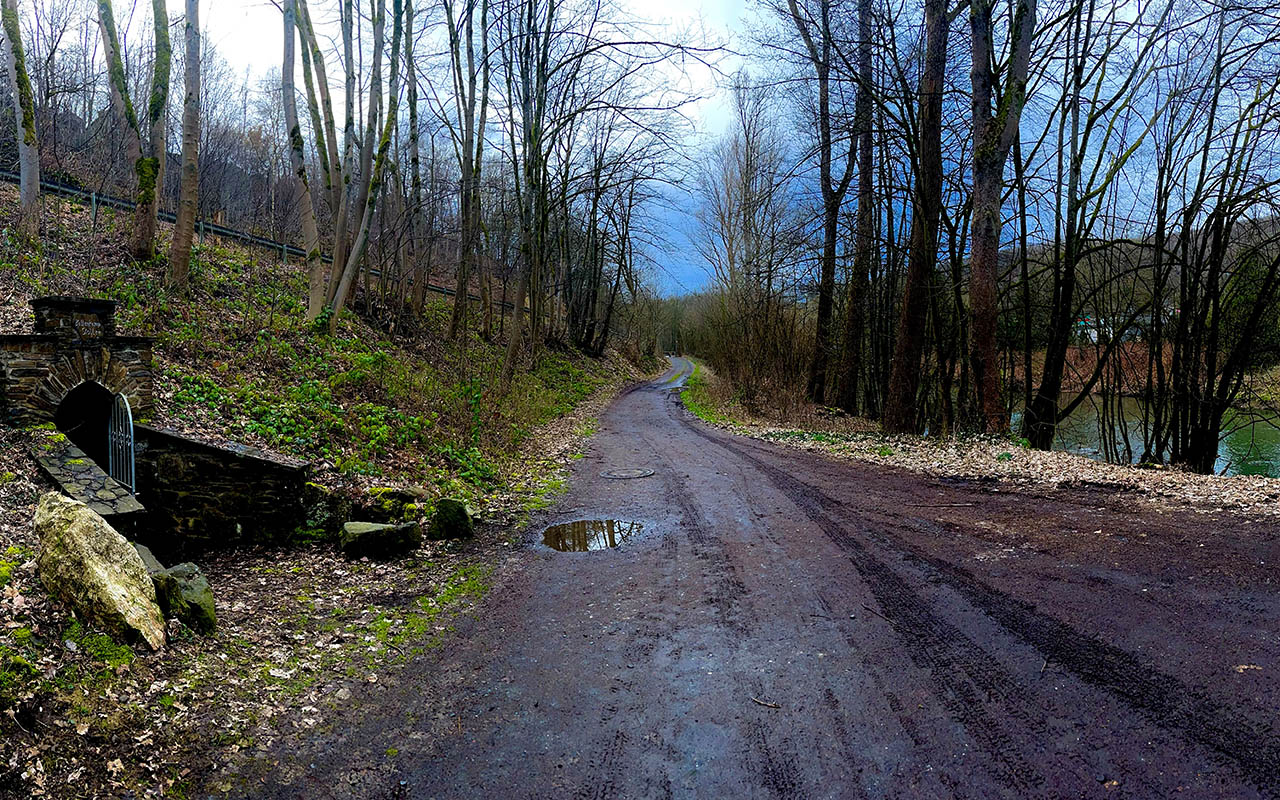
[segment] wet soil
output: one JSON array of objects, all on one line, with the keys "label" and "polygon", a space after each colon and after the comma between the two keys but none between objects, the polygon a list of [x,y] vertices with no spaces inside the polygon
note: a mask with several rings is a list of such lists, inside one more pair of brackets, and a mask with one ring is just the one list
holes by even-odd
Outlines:
[{"label": "wet soil", "polygon": [[[660,380],[623,395],[604,417],[566,497],[530,530],[528,547],[513,555],[488,601],[445,645],[337,710],[339,722],[266,754],[232,794],[267,797],[974,797],[1258,798],[1280,796],[1280,538],[1274,521],[1153,508],[1101,486],[1026,493],[1001,484],[945,480],[768,445],[707,428],[684,412],[671,385]],[[567,555],[540,546],[546,524],[589,519],[645,519],[645,531],[619,548]],[[611,481],[599,473],[640,465],[656,470],[645,480]]]}]

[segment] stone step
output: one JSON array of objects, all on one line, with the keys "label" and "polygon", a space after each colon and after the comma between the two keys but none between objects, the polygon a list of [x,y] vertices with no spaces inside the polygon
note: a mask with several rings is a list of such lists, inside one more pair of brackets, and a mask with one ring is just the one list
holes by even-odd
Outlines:
[{"label": "stone step", "polygon": [[112,518],[142,513],[146,509],[127,488],[112,478],[95,462],[77,447],[68,442],[56,446],[52,449],[38,451],[35,456],[42,471],[69,497],[84,503],[111,523]]}]

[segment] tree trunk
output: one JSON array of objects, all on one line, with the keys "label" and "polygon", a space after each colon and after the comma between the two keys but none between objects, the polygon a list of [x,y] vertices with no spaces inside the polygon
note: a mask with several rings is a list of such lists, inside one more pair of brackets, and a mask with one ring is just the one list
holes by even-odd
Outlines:
[{"label": "tree trunk", "polygon": [[19,227],[23,235],[32,238],[39,235],[41,205],[40,198],[40,163],[34,101],[22,43],[16,0],[4,0],[0,14],[3,24],[3,36],[16,124],[16,139],[20,169],[20,216]]},{"label": "tree trunk", "polygon": [[449,337],[456,340],[464,331],[471,276],[478,260],[481,229],[480,185],[489,88],[488,0],[479,0],[481,51],[479,62],[475,53],[475,1],[466,2],[461,19],[455,16],[453,2],[444,2],[450,43],[451,67],[459,129],[455,134],[458,145],[460,177],[460,230],[454,302],[449,329]]},{"label": "tree trunk", "polygon": [[308,275],[308,293],[306,321],[311,322],[317,319],[323,311],[326,299],[325,272],[313,202],[305,161],[305,146],[298,119],[295,81],[297,0],[285,0],[283,12],[284,30],[282,73],[282,90],[286,127],[288,132],[290,165],[301,189],[299,205],[304,244],[306,268]]},{"label": "tree trunk", "polygon": [[796,0],[788,0],[792,20],[806,46],[818,82],[819,177],[823,201],[823,247],[820,272],[815,353],[811,366],[807,394],[815,403],[824,403],[826,396],[831,344],[833,340],[832,326],[835,272],[837,257],[838,227],[839,212],[852,175],[854,144],[852,140],[842,176],[835,182],[832,174],[833,148],[830,99],[830,75],[832,48],[830,21],[830,0],[820,0],[819,41],[809,32],[809,22],[802,17]]},{"label": "tree trunk", "polygon": [[[1036,0],[1019,0],[1010,29],[1013,51],[1006,84],[998,94],[993,69],[994,57],[992,0],[971,0],[970,23],[972,38],[972,108],[975,142],[972,197],[973,235],[970,265],[971,358],[982,430],[989,433],[1007,432],[1009,423],[1000,392],[997,334],[998,307],[997,286],[1004,171],[1011,145],[1017,136],[1025,99],[1031,40],[1035,32]],[[991,106],[993,93],[999,95],[998,108],[993,116]]]},{"label": "tree trunk", "polygon": [[144,261],[154,257],[157,220],[160,198],[163,192],[167,154],[167,112],[169,95],[172,57],[166,2],[162,0],[152,0],[155,48],[151,89],[148,106],[149,134],[147,152],[137,163],[138,189],[135,213],[135,222],[131,245],[135,260]]},{"label": "tree trunk", "polygon": [[872,112],[872,54],[871,0],[859,0],[859,24],[858,61],[859,83],[855,107],[855,129],[858,136],[858,174],[857,209],[853,263],[850,273],[846,304],[843,363],[838,406],[849,414],[856,414],[862,342],[864,284],[875,259],[875,211]]},{"label": "tree trunk", "polygon": [[110,0],[98,0],[99,25],[107,68],[107,74],[112,104],[117,116],[125,125],[125,152],[134,159],[134,166],[141,194],[143,173],[147,171],[145,166],[139,124],[129,93],[123,64],[120,54],[119,41]]},{"label": "tree trunk", "polygon": [[939,218],[941,213],[943,180],[941,148],[941,124],[948,31],[947,0],[925,0],[926,47],[924,68],[920,78],[918,127],[919,161],[915,186],[907,276],[899,319],[884,418],[884,430],[890,433],[916,432],[918,428],[917,400],[932,272],[936,267]]},{"label": "tree trunk", "polygon": [[16,0],[4,0],[2,8],[3,38],[16,126],[15,136],[19,159],[20,177],[20,210],[19,229],[24,236],[33,238],[39,235],[41,210],[40,191],[40,160],[37,134],[35,105],[22,42]]},{"label": "tree trunk", "polygon": [[182,156],[180,198],[170,251],[167,280],[170,289],[181,294],[187,294],[189,278],[189,269],[196,217],[198,213],[200,114],[201,45],[198,12],[199,0],[186,0],[184,30],[185,42],[184,89],[182,128]]},{"label": "tree trunk", "polygon": [[[393,0],[393,39],[388,88],[387,113],[384,125],[368,175],[368,185],[361,190],[365,200],[361,222],[336,291],[329,327],[330,334],[336,331],[338,318],[353,280],[367,248],[370,230],[381,192],[381,183],[397,119],[399,82],[400,52],[403,29],[401,0]],[[385,5],[379,0],[379,8],[375,24],[375,67],[380,66],[381,41],[385,32]],[[371,118],[375,116],[370,108]]]}]

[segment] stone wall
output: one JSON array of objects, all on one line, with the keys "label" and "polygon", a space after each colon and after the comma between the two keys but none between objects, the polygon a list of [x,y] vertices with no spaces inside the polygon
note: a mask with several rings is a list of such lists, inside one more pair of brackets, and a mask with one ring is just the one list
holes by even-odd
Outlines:
[{"label": "stone wall", "polygon": [[91,299],[52,297],[32,301],[35,319],[35,334],[0,335],[0,423],[16,426],[53,422],[58,406],[70,391],[85,382],[97,382],[113,394],[120,393],[127,396],[134,418],[146,419],[153,413],[153,377],[152,338],[115,336],[115,302]]},{"label": "stone wall", "polygon": [[304,519],[304,494],[310,471],[306,463],[272,456],[253,448],[237,445],[220,447],[186,438],[172,431],[135,424],[135,442],[138,497],[150,513],[148,543],[167,553],[192,553],[206,550],[287,542]]},{"label": "stone wall", "polygon": [[111,392],[125,394],[135,417],[146,419],[153,411],[151,340],[139,337],[119,337],[111,341],[111,346],[87,346],[83,341],[70,344],[39,336],[0,336],[0,422],[14,426],[52,422],[59,404],[71,389],[87,381],[97,382]]}]

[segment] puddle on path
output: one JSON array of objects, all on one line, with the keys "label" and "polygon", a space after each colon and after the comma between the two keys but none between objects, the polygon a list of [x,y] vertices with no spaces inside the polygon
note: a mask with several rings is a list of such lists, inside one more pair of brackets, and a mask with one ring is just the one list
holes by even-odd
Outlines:
[{"label": "puddle on path", "polygon": [[543,543],[556,550],[564,552],[581,552],[601,550],[618,547],[629,538],[643,530],[643,523],[623,520],[580,520],[549,527],[543,534]]}]

